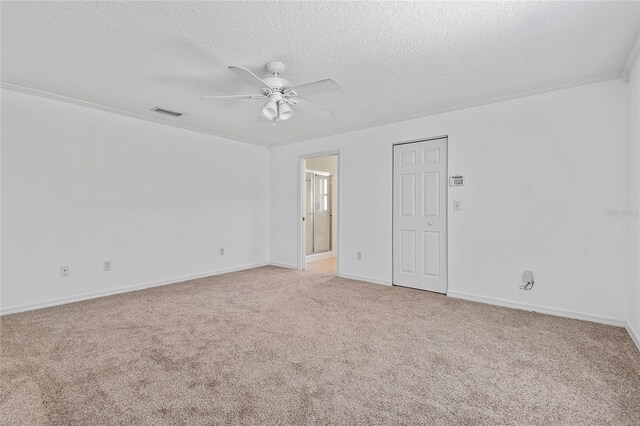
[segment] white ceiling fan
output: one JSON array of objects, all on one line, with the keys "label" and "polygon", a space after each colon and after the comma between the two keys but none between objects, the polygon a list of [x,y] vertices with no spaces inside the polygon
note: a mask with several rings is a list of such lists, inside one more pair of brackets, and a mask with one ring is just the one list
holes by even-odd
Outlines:
[{"label": "white ceiling fan", "polygon": [[214,95],[201,97],[202,100],[247,99],[268,99],[262,110],[260,118],[270,120],[275,127],[275,122],[287,120],[293,115],[293,109],[297,109],[325,117],[330,117],[334,115],[333,111],[319,106],[298,97],[306,95],[341,90],[341,85],[333,79],[327,79],[295,86],[289,80],[279,77],[285,69],[285,64],[278,62],[269,62],[266,67],[273,77],[261,78],[248,69],[234,66],[228,66],[231,70],[237,73],[249,83],[260,89],[260,94],[234,95]]}]

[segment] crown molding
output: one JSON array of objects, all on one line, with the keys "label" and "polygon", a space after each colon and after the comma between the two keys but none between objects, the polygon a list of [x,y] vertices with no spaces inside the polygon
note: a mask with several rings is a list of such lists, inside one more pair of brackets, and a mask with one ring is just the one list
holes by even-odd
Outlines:
[{"label": "crown molding", "polygon": [[269,148],[268,144],[251,139],[236,136],[221,132],[218,132],[193,126],[177,123],[160,118],[150,117],[145,115],[86,101],[42,90],[19,85],[3,81],[0,81],[0,87],[6,89],[59,101],[107,112],[147,121],[204,134],[210,135],[248,144]]},{"label": "crown molding", "polygon": [[640,54],[640,29],[637,36],[636,35],[636,40],[634,44],[628,54],[622,69],[622,79],[626,82],[628,82],[630,73],[637,59]]},{"label": "crown molding", "polygon": [[443,107],[436,109],[408,115],[401,118],[390,119],[386,119],[370,123],[366,125],[358,127],[350,127],[338,132],[318,137],[295,142],[277,144],[271,145],[274,147],[288,145],[294,143],[301,143],[344,134],[350,133],[382,126],[394,124],[444,113],[466,109],[511,100],[549,92],[612,80],[618,79],[622,79],[622,71],[620,70],[579,79],[573,80],[567,82],[549,85],[537,88],[515,92],[509,94],[472,101]]}]

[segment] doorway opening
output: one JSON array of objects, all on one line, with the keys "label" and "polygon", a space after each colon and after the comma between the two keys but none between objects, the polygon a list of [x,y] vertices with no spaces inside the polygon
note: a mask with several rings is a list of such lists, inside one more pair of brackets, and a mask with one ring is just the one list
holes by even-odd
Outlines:
[{"label": "doorway opening", "polygon": [[303,184],[301,189],[302,223],[301,235],[302,239],[301,249],[302,269],[324,274],[337,275],[338,269],[338,183],[338,154],[324,155],[302,158],[301,165],[301,174],[303,178]]}]

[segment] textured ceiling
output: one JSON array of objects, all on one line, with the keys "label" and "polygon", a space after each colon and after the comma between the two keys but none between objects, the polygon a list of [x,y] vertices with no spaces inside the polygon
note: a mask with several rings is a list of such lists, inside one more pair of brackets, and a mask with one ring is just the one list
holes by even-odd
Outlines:
[{"label": "textured ceiling", "polygon": [[[32,88],[247,141],[275,145],[294,142],[405,119],[462,105],[606,75],[620,70],[639,32],[639,2],[515,2],[507,3],[307,2],[303,3],[281,2],[258,3],[238,2],[2,2],[1,7],[1,79],[6,83]],[[201,95],[251,93],[253,89],[227,68],[228,64],[247,67],[264,76],[267,61],[280,60],[288,66],[283,76],[296,84],[332,77],[342,83],[342,92],[311,95],[306,99],[335,110],[335,117],[326,120],[298,111],[292,119],[275,127],[257,120],[263,102],[257,100],[199,101]],[[149,110],[156,106],[184,112],[183,118],[165,118]]]}]

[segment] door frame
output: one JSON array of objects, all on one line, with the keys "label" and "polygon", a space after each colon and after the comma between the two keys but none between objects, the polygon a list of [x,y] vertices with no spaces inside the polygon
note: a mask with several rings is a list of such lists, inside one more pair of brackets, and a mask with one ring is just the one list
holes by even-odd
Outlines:
[{"label": "door frame", "polygon": [[298,253],[297,270],[304,270],[306,266],[306,223],[303,219],[304,215],[306,193],[305,189],[306,165],[306,160],[314,158],[336,155],[337,159],[337,163],[338,177],[336,185],[338,193],[336,199],[336,205],[332,207],[332,213],[337,213],[336,226],[336,241],[334,246],[336,257],[336,275],[340,276],[340,246],[341,242],[340,227],[341,218],[340,209],[342,195],[341,184],[342,179],[341,156],[341,149],[330,150],[299,155],[297,164],[298,174],[298,198],[297,209],[298,231]]},{"label": "door frame", "polygon": [[[448,295],[449,289],[449,249],[450,245],[449,236],[449,186],[448,182],[449,174],[449,135],[440,135],[442,136],[431,137],[392,143],[391,148],[391,178],[392,186],[391,209],[392,226],[391,227],[391,246],[392,250],[391,265],[391,285],[402,287],[394,283],[394,229],[394,214],[395,186],[394,182],[395,176],[395,159],[394,155],[395,151],[395,146],[436,140],[441,139],[447,139],[445,151],[446,150],[447,155],[446,172],[446,189],[445,193],[446,203],[446,228],[446,254],[447,286],[447,291],[444,295]],[[429,291],[427,290],[414,289],[420,291]]]}]

